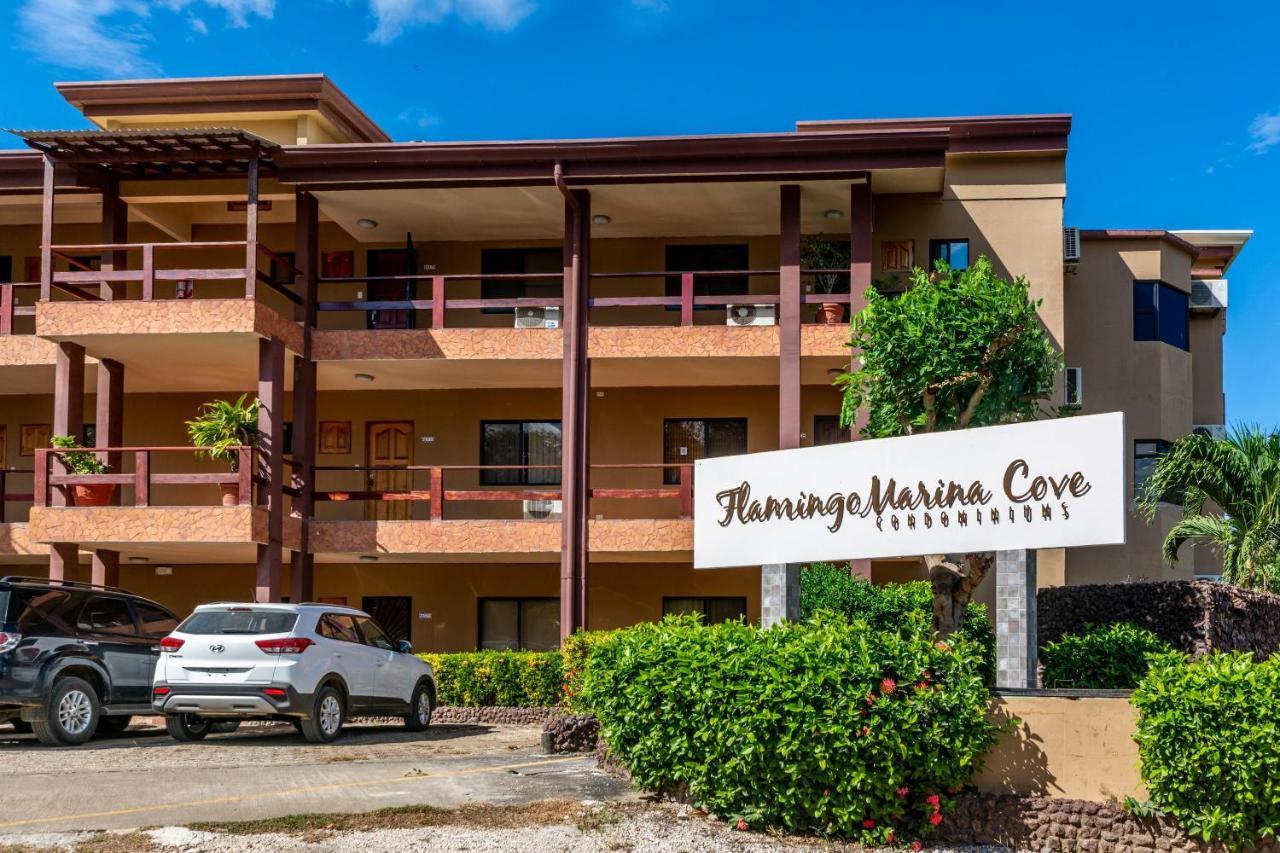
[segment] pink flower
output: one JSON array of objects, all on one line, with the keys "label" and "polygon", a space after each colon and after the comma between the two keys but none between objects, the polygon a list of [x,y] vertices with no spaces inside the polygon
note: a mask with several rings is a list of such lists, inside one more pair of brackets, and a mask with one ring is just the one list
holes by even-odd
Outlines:
[{"label": "pink flower", "polygon": [[916,841],[911,843],[910,849],[913,851],[921,851],[923,847],[922,843],[920,841]]},{"label": "pink flower", "polygon": [[876,821],[872,819],[866,819],[862,821],[862,826],[867,829],[873,829],[876,825]]},{"label": "pink flower", "polygon": [[929,796],[925,799],[925,802],[932,805],[936,808],[940,802],[940,796],[936,793]]},{"label": "pink flower", "polygon": [[736,828],[740,831],[745,831],[748,829],[748,825],[745,820],[741,819],[736,823]]},{"label": "pink flower", "polygon": [[896,793],[898,797],[906,797],[910,792],[908,786],[902,786],[897,789]]},{"label": "pink flower", "polygon": [[943,816],[940,812],[936,812],[929,817],[929,822],[934,826],[940,825],[943,821]]},{"label": "pink flower", "polygon": [[945,641],[940,641],[935,644],[935,648],[939,651],[946,652],[950,650],[949,646]]},{"label": "pink flower", "polygon": [[896,689],[896,682],[891,678],[885,677],[880,684],[881,693],[885,695],[892,695]]}]

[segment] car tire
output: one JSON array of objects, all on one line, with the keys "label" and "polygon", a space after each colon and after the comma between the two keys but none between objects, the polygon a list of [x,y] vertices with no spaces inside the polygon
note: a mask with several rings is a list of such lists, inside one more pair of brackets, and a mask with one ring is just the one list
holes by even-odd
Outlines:
[{"label": "car tire", "polygon": [[342,732],[344,712],[341,692],[332,686],[324,686],[317,692],[310,717],[300,720],[300,728],[304,737],[312,743],[329,743],[336,739]]},{"label": "car tire", "polygon": [[46,700],[44,719],[32,721],[32,729],[40,743],[50,746],[80,745],[92,738],[98,726],[101,714],[98,694],[90,683],[75,676],[67,676],[55,680]]},{"label": "car tire", "polygon": [[100,719],[97,730],[98,735],[113,736],[122,734],[127,728],[132,720],[132,717],[128,715],[118,715],[116,716],[104,716]]},{"label": "car tire", "polygon": [[412,732],[421,732],[428,729],[434,709],[433,694],[428,682],[420,682],[415,689],[411,698],[409,710],[404,719],[406,730]]},{"label": "car tire", "polygon": [[227,734],[236,732],[242,722],[233,718],[232,720],[216,720],[210,722],[210,732],[216,734]]},{"label": "car tire", "polygon": [[193,714],[171,714],[166,716],[166,727],[171,737],[178,741],[185,742],[193,742],[202,740],[210,733],[212,726],[210,721]]}]

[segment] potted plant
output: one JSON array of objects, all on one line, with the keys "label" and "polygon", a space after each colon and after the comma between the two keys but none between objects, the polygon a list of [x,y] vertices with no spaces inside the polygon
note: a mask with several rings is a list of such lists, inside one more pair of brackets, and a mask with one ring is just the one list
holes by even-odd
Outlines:
[{"label": "potted plant", "polygon": [[[801,265],[803,269],[824,271],[813,274],[815,288],[819,293],[828,294],[834,293],[842,278],[847,278],[848,273],[830,272],[834,270],[848,270],[850,265],[850,247],[847,241],[839,241],[820,236],[809,236],[803,241],[801,251]],[[844,318],[844,306],[839,303],[822,303],[818,309],[817,317],[820,322],[827,324],[839,324]]]},{"label": "potted plant", "polygon": [[[76,475],[104,474],[108,472],[108,467],[93,451],[82,449],[82,445],[71,435],[58,435],[51,438],[51,447],[66,451],[59,455],[69,473]],[[110,505],[116,486],[112,484],[74,484],[71,489],[71,505],[80,507],[105,506]]]},{"label": "potted plant", "polygon": [[[261,401],[255,398],[252,402],[246,402],[247,394],[242,394],[235,403],[217,400],[202,405],[198,417],[185,423],[193,446],[205,449],[208,457],[226,461],[232,472],[239,472],[239,456],[237,449],[243,446],[256,447],[259,441],[258,418]],[[235,483],[225,483],[220,485],[222,506],[236,506],[239,502],[239,486]]]}]

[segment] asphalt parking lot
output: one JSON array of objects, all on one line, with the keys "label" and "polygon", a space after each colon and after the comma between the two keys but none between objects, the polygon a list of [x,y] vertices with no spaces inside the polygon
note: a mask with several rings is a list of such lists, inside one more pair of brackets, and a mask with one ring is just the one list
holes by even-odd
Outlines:
[{"label": "asphalt parking lot", "polygon": [[625,784],[598,771],[591,756],[546,756],[539,751],[539,727],[436,724],[425,733],[411,734],[392,724],[353,723],[337,743],[311,745],[286,724],[243,726],[239,731],[190,744],[174,742],[161,728],[144,722],[115,737],[99,738],[75,748],[49,748],[2,725],[0,731],[0,848],[5,837],[45,832],[127,828],[179,823],[257,819],[303,813],[362,812],[389,806],[416,804],[452,808],[469,803],[517,804],[553,798],[609,801],[634,797]]}]

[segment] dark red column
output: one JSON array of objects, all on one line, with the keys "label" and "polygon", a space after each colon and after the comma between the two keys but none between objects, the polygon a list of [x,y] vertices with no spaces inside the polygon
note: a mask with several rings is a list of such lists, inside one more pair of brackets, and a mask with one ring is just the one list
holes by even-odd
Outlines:
[{"label": "dark red column", "polygon": [[303,353],[294,362],[293,419],[293,459],[300,465],[295,470],[299,492],[294,504],[295,512],[300,518],[300,548],[292,554],[290,578],[290,600],[296,602],[314,600],[314,557],[310,548],[310,530],[314,504],[314,463],[316,414],[316,366],[312,356],[312,337],[317,309],[316,275],[318,255],[318,205],[314,196],[298,190],[296,201],[295,265],[299,270],[294,280],[304,301],[296,309],[296,317],[303,326]]},{"label": "dark red column", "polygon": [[[98,363],[96,388],[95,446],[101,448],[123,446],[124,365],[114,360],[103,358]],[[109,549],[99,549],[94,552],[91,568],[91,579],[94,583],[119,586],[119,552]],[[99,458],[108,465],[110,472],[119,473],[121,466],[121,454],[117,452],[98,453]],[[121,503],[120,491],[117,487],[112,496],[111,504],[117,506]]]},{"label": "dark red column", "polygon": [[259,340],[259,385],[258,396],[261,401],[258,425],[260,436],[258,473],[260,480],[260,501],[266,504],[267,518],[266,542],[258,544],[255,590],[255,599],[259,602],[281,601],[282,592],[283,473],[283,418],[285,349],[281,338]]},{"label": "dark red column", "polygon": [[588,421],[589,367],[587,348],[590,216],[590,194],[584,190],[572,190],[565,209],[562,395],[562,536],[560,597],[562,638],[586,626],[588,546],[587,516],[589,509]]},{"label": "dark red column", "polygon": [[[102,200],[102,221],[101,242],[105,244],[122,244],[128,242],[127,204],[120,198],[118,178],[113,174],[107,178],[103,187]],[[123,251],[107,251],[102,254],[100,269],[104,271],[127,269],[127,253]],[[101,299],[110,300],[124,297],[127,292],[127,283],[104,281],[100,291]]]},{"label": "dark red column", "polygon": [[[873,211],[871,185],[871,177],[868,172],[864,180],[851,184],[850,191],[850,313],[851,317],[865,307],[865,291],[871,285],[873,249]],[[871,560],[861,559],[850,561],[851,572],[870,581],[871,577]],[[866,421],[867,413],[860,410],[852,427],[852,439],[857,440]],[[857,356],[855,352],[852,357],[855,367]]]},{"label": "dark red column", "polygon": [[779,449],[799,448],[802,430],[801,417],[801,310],[802,306],[800,264],[800,186],[783,184],[780,188],[779,287],[780,299],[779,322]]}]

